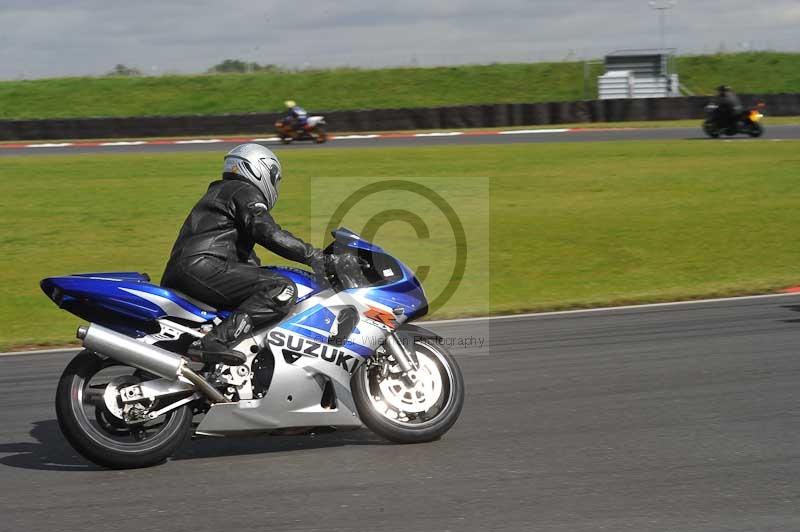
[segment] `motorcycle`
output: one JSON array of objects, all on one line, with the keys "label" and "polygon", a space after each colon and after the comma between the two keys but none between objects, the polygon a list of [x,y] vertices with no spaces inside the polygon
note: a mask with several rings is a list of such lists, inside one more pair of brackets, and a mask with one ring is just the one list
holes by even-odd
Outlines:
[{"label": "motorcycle", "polygon": [[761,110],[765,106],[762,102],[756,106],[741,113],[732,124],[727,123],[719,107],[716,103],[711,103],[705,106],[706,118],[703,123],[703,130],[710,138],[717,138],[722,134],[732,136],[740,133],[747,134],[752,137],[759,137],[763,134],[764,130],[761,122],[764,116]]},{"label": "motorcycle", "polygon": [[312,140],[317,143],[324,143],[329,139],[325,128],[326,124],[325,117],[317,115],[308,117],[303,125],[301,129],[296,129],[290,120],[282,119],[275,122],[276,131],[282,143],[288,144],[293,141]]},{"label": "motorcycle", "polygon": [[436,441],[450,429],[459,417],[464,401],[464,382],[458,365],[437,334],[409,323],[427,313],[427,301],[423,287],[410,269],[387,252],[343,227],[332,232],[335,240],[324,250],[326,254],[356,254],[360,265],[326,270],[324,280],[301,268],[267,267],[295,281],[298,301],[286,318],[257,330],[233,348],[248,355],[246,363],[240,366],[206,363],[184,357],[188,345],[208,332],[216,321],[227,316],[231,310],[216,309],[179,292],[153,284],[146,274],[127,272],[78,274],[42,279],[41,290],[60,307],[90,322],[76,332],[84,348],[66,367],[58,384],[55,403],[60,430],[75,450],[94,463],[111,468],[135,468],[155,465],[169,458],[189,436],[232,436],[246,433],[299,434],[366,427],[386,439],[400,444]]}]

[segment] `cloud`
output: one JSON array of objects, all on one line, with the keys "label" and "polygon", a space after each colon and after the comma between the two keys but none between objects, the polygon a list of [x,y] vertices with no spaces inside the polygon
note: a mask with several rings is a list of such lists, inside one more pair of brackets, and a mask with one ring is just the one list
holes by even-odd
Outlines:
[{"label": "cloud", "polygon": [[[415,62],[422,65],[514,61],[560,60],[566,57],[598,57],[614,49],[658,46],[658,19],[645,0],[437,0],[375,1],[349,0],[305,2],[230,0],[224,3],[213,0],[139,0],[125,3],[102,0],[3,0],[0,15],[0,78],[102,74],[120,62],[150,72],[200,72],[225,58],[236,58],[293,67],[406,65]],[[800,34],[796,30],[800,15],[796,0],[682,0],[666,15],[668,43],[683,52],[715,51],[723,42],[729,51],[746,42],[749,48],[800,49]]]}]

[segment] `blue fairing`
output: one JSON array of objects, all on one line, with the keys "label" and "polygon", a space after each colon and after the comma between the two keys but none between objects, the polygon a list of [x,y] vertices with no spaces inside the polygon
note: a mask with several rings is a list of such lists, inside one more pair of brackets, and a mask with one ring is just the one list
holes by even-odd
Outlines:
[{"label": "blue fairing", "polygon": [[271,266],[266,268],[282,275],[293,281],[298,289],[297,303],[322,290],[313,273],[298,268]]},{"label": "blue fairing", "polygon": [[353,291],[366,289],[368,298],[391,308],[402,308],[408,322],[425,315],[428,310],[428,303],[422,286],[412,272],[404,265],[398,261],[403,275],[401,279],[385,285],[363,289],[352,289]]},{"label": "blue fairing", "polygon": [[[194,302],[171,290],[151,283],[148,276],[135,272],[102,272],[46,278],[41,283],[41,289],[59,306],[92,321],[100,321],[117,330],[123,330],[129,334],[142,335],[147,323],[162,318],[169,317],[200,323],[211,321],[218,316],[223,318],[229,314],[227,310],[211,308],[199,302]],[[321,290],[312,274],[303,270],[283,267],[269,268],[288,277],[297,285],[299,294],[298,302]],[[120,317],[132,320],[130,326],[122,321],[120,326]]]},{"label": "blue fairing", "polygon": [[344,228],[339,228],[332,233],[337,243],[352,249],[356,249],[376,255],[382,255],[388,258],[399,267],[401,275],[395,277],[389,282],[368,288],[352,289],[347,291],[366,290],[369,298],[394,309],[399,307],[403,308],[408,321],[418,318],[426,314],[428,310],[428,304],[422,285],[411,270],[400,261],[393,257],[382,248],[361,238],[358,234]]},{"label": "blue fairing", "polygon": [[40,285],[44,292],[61,307],[101,310],[146,322],[169,316],[196,322],[212,321],[217,315],[216,311],[204,309],[167,289],[151,283],[147,277],[141,274],[130,272],[107,272],[105,273],[81,274],[43,279]]},{"label": "blue fairing", "polygon": [[147,282],[151,280],[148,275],[137,272],[98,272],[94,273],[73,274],[69,276],[71,277],[103,278]]},{"label": "blue fairing", "polygon": [[[321,305],[316,305],[305,311],[291,317],[281,323],[281,327],[311,339],[324,343],[328,343],[332,327],[336,317],[332,311]],[[366,357],[372,355],[374,350],[366,346],[348,340],[344,342],[343,347],[349,349],[362,356]],[[356,327],[355,332],[358,332]]]},{"label": "blue fairing", "polygon": [[[101,272],[46,278],[40,284],[42,290],[59,306],[89,321],[102,324],[129,335],[140,336],[160,330],[154,320],[167,317],[199,324],[226,317],[231,309],[215,309],[180,293],[151,283],[148,276],[135,272]],[[348,291],[366,291],[366,295],[376,302],[395,309],[402,308],[407,320],[412,320],[427,313],[427,303],[422,286],[410,270],[378,246],[366,241],[351,231],[340,229],[333,233],[341,245],[378,258],[389,267],[372,268],[376,270],[387,269],[392,273],[378,278],[368,287],[348,289]],[[285,267],[270,267],[269,269],[292,280],[298,288],[297,302],[301,302],[322,290],[313,273],[301,269]],[[317,308],[313,316],[296,317],[289,325],[317,334],[325,333],[332,319],[332,312]],[[359,345],[352,348],[360,353]]]},{"label": "blue fairing", "polygon": [[382,248],[368,241],[363,239],[356,233],[344,228],[341,228],[334,231],[333,235],[339,243],[344,244],[350,248],[376,253],[387,254]]}]

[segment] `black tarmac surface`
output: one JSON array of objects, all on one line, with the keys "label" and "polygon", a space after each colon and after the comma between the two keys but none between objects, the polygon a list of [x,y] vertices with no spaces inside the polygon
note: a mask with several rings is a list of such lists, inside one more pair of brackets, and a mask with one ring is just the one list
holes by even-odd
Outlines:
[{"label": "black tarmac surface", "polygon": [[[800,126],[771,126],[767,123],[765,136],[759,139],[751,139],[742,135],[721,139],[709,139],[702,132],[699,126],[695,128],[655,128],[608,130],[589,130],[564,132],[469,135],[405,137],[399,138],[356,138],[332,140],[322,146],[308,142],[295,143],[285,146],[276,141],[266,141],[261,143],[278,150],[313,149],[337,149],[351,147],[401,147],[455,145],[473,145],[554,142],[626,141],[635,140],[678,140],[682,139],[709,142],[754,142],[792,140],[800,140]],[[160,153],[210,151],[225,153],[239,142],[218,142],[214,143],[129,145],[123,146],[81,146],[26,148],[0,148],[0,155],[83,154],[90,153]]]},{"label": "black tarmac surface", "polygon": [[440,442],[410,446],[390,445],[365,431],[314,436],[191,440],[170,463],[146,470],[110,471],[96,468],[76,455],[60,436],[52,404],[56,382],[69,357],[65,355],[0,356],[0,530],[33,532],[58,530],[175,531],[267,530],[296,531],[589,531],[799,530],[800,522],[800,295],[633,309],[435,324],[430,327],[456,340],[469,338],[473,347],[453,346],[466,378],[467,403],[460,421]]}]

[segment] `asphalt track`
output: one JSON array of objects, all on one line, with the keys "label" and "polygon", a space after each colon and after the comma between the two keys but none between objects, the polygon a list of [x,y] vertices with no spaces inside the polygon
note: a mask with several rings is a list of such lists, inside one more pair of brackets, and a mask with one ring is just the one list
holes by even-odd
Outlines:
[{"label": "asphalt track", "polygon": [[[522,143],[559,142],[623,141],[638,140],[690,140],[710,142],[751,142],[793,140],[800,140],[800,125],[767,126],[765,136],[760,139],[751,139],[741,136],[718,140],[706,138],[699,127],[691,128],[594,129],[548,130],[538,129],[534,130],[506,131],[501,134],[494,132],[477,132],[463,131],[427,133],[415,137],[413,133],[401,136],[380,136],[376,138],[363,138],[371,135],[352,135],[333,140],[323,145],[318,145],[308,142],[295,143],[285,146],[276,141],[264,141],[263,144],[283,150],[312,149],[332,149],[352,147],[400,147],[458,145],[476,145]],[[206,139],[194,140],[184,144],[167,143],[137,145],[89,146],[74,145],[59,147],[59,143],[33,143],[43,147],[0,147],[0,155],[84,154],[97,153],[163,153],[209,151],[224,152],[242,141],[226,142],[224,138],[217,141],[210,137]]]},{"label": "asphalt track", "polygon": [[467,382],[467,403],[460,422],[439,442],[409,446],[387,444],[364,430],[311,437],[262,437],[191,440],[170,463],[145,470],[109,471],[96,468],[75,455],[59,434],[52,404],[57,378],[69,358],[64,355],[0,356],[0,530],[29,532],[61,530],[170,531],[270,530],[283,531],[566,531],[783,531],[800,529],[800,356],[800,295],[776,297],[432,325],[449,338],[488,337],[487,346],[454,349]]}]

